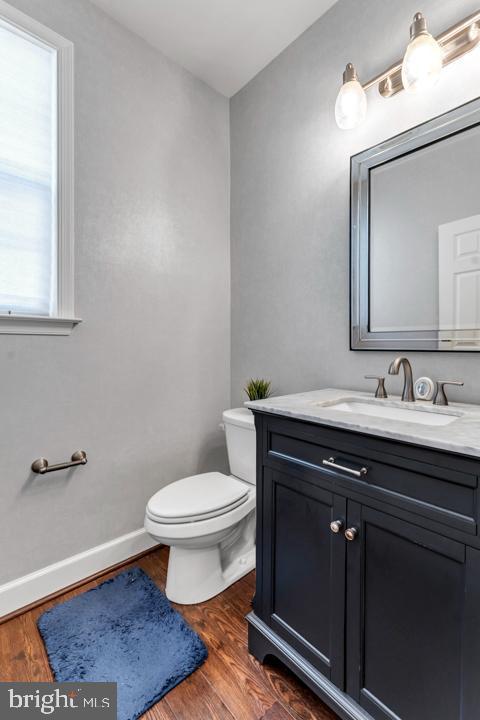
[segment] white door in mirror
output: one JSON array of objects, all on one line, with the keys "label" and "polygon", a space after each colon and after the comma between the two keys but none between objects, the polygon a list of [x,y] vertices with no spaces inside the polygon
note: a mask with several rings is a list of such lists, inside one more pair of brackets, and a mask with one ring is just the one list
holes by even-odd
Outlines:
[{"label": "white door in mirror", "polygon": [[451,346],[468,349],[468,344],[476,347],[480,332],[480,214],[457,220],[453,222],[440,225],[438,230],[439,252],[439,329],[450,335]]}]

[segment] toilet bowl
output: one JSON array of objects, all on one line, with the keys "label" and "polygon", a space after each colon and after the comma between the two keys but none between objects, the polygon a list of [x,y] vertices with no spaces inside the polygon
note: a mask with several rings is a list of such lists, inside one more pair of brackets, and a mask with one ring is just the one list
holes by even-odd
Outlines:
[{"label": "toilet bowl", "polygon": [[175,603],[190,604],[202,602],[218,594],[255,567],[255,530],[256,476],[255,472],[256,440],[253,414],[246,408],[236,408],[223,413],[231,475],[215,472],[205,473],[180,479],[163,488],[150,498],[146,510],[144,526],[147,532],[159,542],[170,546],[166,588],[166,596]]}]

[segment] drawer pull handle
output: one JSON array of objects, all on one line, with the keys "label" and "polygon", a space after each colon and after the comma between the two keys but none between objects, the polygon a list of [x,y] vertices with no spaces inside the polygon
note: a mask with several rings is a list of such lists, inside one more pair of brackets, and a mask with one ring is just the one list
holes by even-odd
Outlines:
[{"label": "drawer pull handle", "polygon": [[368,471],[366,467],[362,467],[359,471],[345,466],[340,464],[337,464],[334,457],[330,457],[329,459],[323,459],[322,463],[326,466],[354,475],[356,477],[361,477],[367,474]]},{"label": "drawer pull handle", "polygon": [[332,532],[336,534],[340,532],[342,530],[343,526],[343,521],[341,520],[335,520],[330,523],[330,528]]},{"label": "drawer pull handle", "polygon": [[346,530],[344,534],[346,539],[351,542],[355,540],[358,535],[358,531],[356,528],[352,527]]}]

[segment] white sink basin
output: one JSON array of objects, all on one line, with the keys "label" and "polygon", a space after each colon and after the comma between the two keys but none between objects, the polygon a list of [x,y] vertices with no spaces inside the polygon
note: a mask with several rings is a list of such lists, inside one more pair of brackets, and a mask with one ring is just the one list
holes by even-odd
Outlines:
[{"label": "white sink basin", "polygon": [[328,405],[317,403],[325,408],[337,411],[393,420],[432,426],[443,426],[448,425],[456,421],[462,414],[450,412],[440,412],[427,410],[414,405],[407,407],[400,407],[388,405],[383,405],[379,403],[371,403],[352,399]]}]

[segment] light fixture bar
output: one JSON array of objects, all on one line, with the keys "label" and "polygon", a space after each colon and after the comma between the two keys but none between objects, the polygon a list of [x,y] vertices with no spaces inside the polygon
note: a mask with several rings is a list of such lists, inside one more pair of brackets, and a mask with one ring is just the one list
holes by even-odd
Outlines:
[{"label": "light fixture bar", "polygon": [[[480,9],[448,29],[435,38],[443,50],[444,56],[443,64],[446,65],[459,58],[480,44]],[[404,89],[401,74],[403,61],[400,60],[382,73],[376,76],[362,86],[364,90],[378,84],[380,94],[387,99]]]}]

